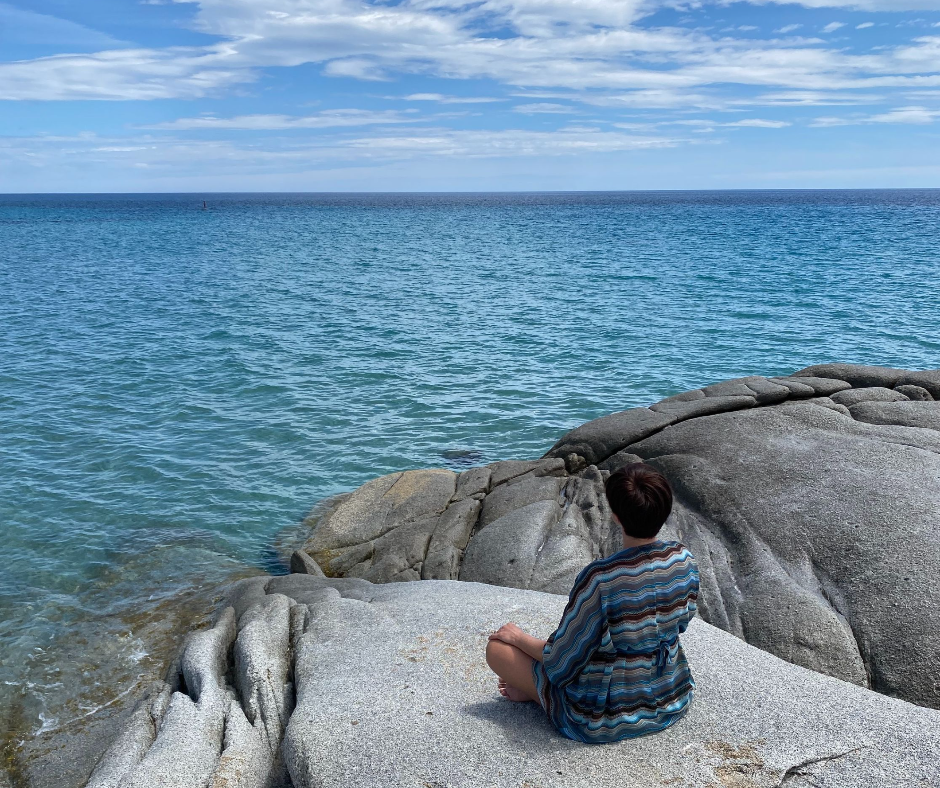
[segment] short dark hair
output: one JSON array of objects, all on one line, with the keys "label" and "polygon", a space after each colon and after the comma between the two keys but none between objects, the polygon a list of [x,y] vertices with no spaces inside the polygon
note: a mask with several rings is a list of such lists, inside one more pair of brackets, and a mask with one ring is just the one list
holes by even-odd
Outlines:
[{"label": "short dark hair", "polygon": [[668,518],[672,508],[673,496],[670,484],[664,475],[654,468],[644,463],[633,463],[618,470],[611,474],[605,484],[606,497],[612,510],[619,520],[626,534],[634,538],[645,539],[655,537]]}]

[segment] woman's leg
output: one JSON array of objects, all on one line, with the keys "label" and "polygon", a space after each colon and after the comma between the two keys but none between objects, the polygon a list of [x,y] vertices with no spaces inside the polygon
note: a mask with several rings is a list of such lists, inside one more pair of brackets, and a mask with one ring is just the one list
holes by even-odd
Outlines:
[{"label": "woman's leg", "polygon": [[519,648],[498,640],[489,640],[486,649],[486,659],[489,666],[510,688],[520,691],[525,698],[510,697],[513,693],[506,695],[512,700],[521,700],[525,699],[540,702],[532,674],[532,664],[534,660]]}]

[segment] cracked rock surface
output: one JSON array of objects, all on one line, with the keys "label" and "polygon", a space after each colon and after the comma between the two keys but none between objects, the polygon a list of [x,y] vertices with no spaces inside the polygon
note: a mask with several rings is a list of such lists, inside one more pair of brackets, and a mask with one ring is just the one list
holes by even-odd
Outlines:
[{"label": "cracked rock surface", "polygon": [[446,470],[408,471],[369,481],[312,526],[310,538],[293,564],[302,571],[381,582],[425,579],[466,580],[566,595],[585,563],[620,550],[620,530],[611,527],[602,484],[610,471],[642,459],[660,468],[673,484],[677,503],[663,536],[683,540],[697,557],[702,577],[701,615],[705,620],[792,663],[925,706],[940,708],[940,607],[934,601],[940,571],[940,370],[922,372],[828,363],[776,378],[753,376],[709,385],[651,405],[605,416],[566,433],[541,460],[500,462],[456,474]]},{"label": "cracked rock surface", "polygon": [[566,602],[565,596],[465,582],[429,581],[375,585],[360,579],[333,579],[297,574],[246,579],[235,585],[214,627],[189,637],[174,684],[157,685],[101,761],[88,784],[89,788],[148,786],[171,788],[309,788],[486,787],[647,788],[654,786],[769,788],[780,786],[926,788],[940,784],[940,713],[794,666],[696,618],[682,640],[698,686],[688,715],[664,733],[607,745],[584,745],[561,737],[534,703],[512,703],[500,697],[483,657],[488,633],[509,619],[545,637],[556,627]]}]

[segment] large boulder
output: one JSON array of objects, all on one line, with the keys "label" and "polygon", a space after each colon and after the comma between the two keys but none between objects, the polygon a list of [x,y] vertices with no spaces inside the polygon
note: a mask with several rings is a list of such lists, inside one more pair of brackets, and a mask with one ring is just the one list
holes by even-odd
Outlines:
[{"label": "large boulder", "polygon": [[[940,669],[937,665],[939,610],[924,603],[932,597],[940,566],[940,431],[869,424],[807,402],[772,408],[760,408],[687,421],[631,447],[631,451],[662,470],[673,481],[677,507],[669,529],[695,553],[703,578],[703,615],[749,642],[798,664],[925,705],[940,707]],[[864,403],[886,407],[901,403]]]},{"label": "large boulder", "polygon": [[180,662],[180,677],[141,703],[130,724],[100,762],[87,788],[147,785],[171,788],[303,788],[492,787],[643,788],[662,785],[752,787],[819,785],[834,788],[867,785],[911,788],[937,785],[940,778],[940,712],[908,704],[787,663],[697,619],[682,639],[697,685],[689,713],[664,733],[604,746],[585,745],[561,737],[534,703],[511,703],[497,694],[495,677],[483,661],[487,634],[509,619],[544,638],[556,627],[567,599],[563,596],[464,582],[430,581],[376,585],[358,579],[329,579],[299,574],[284,577],[249,579],[236,586],[215,627],[191,637]]},{"label": "large boulder", "polygon": [[565,594],[585,563],[620,549],[620,530],[612,526],[602,490],[607,473],[641,458],[661,468],[674,484],[677,505],[664,535],[685,540],[698,559],[702,578],[701,614],[705,620],[796,664],[929,707],[940,708],[940,679],[935,656],[940,650],[940,608],[926,603],[940,570],[940,406],[940,371],[919,372],[831,363],[775,378],[752,376],[718,383],[592,421],[565,434],[541,460],[499,462],[456,475],[446,471],[409,472],[373,480],[356,491],[334,511],[313,522],[305,550],[328,575],[375,580],[457,579]]}]

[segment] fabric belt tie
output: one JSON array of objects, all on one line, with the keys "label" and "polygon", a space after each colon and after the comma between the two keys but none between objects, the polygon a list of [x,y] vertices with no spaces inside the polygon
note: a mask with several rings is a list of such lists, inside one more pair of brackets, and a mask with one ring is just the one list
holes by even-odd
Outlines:
[{"label": "fabric belt tie", "polygon": [[668,663],[673,663],[677,658],[679,641],[677,637],[670,641],[661,641],[658,650],[655,655],[654,665],[656,666],[656,674],[657,678],[662,676]]}]

